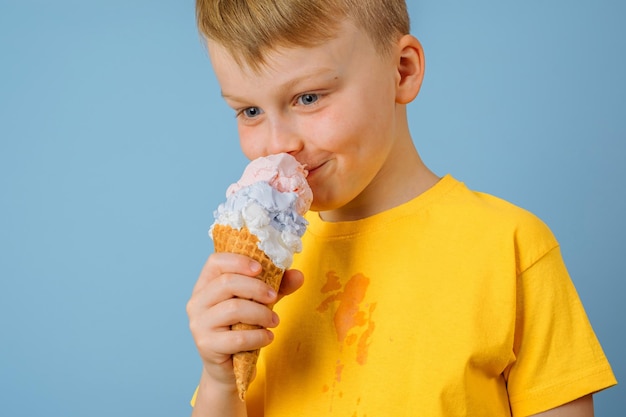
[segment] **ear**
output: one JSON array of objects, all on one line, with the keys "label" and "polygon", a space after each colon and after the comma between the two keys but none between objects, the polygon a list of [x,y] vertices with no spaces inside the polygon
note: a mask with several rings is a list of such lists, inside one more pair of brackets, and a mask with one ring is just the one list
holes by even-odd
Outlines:
[{"label": "ear", "polygon": [[397,69],[396,102],[400,104],[407,104],[415,99],[421,87],[424,75],[425,66],[424,53],[420,42],[413,35],[404,35],[398,42],[397,56],[396,61]]}]

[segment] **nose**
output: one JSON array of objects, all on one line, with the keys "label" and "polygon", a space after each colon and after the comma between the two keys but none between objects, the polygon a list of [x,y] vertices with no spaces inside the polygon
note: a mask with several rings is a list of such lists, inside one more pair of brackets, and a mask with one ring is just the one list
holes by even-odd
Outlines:
[{"label": "nose", "polygon": [[269,126],[268,151],[273,154],[282,152],[294,154],[300,151],[304,145],[297,123],[293,119],[288,116],[282,116],[280,117],[275,117],[270,120]]}]

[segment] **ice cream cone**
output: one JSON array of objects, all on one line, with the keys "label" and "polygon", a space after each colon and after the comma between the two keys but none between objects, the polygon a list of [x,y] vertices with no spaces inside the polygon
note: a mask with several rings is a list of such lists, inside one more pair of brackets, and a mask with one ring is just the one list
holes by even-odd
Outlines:
[{"label": "ice cream cone", "polygon": [[[230,252],[245,255],[255,260],[261,264],[262,268],[261,272],[257,277],[269,285],[278,293],[284,270],[274,264],[270,259],[258,246],[259,239],[244,226],[240,230],[227,225],[215,224],[212,231],[215,250],[217,252]],[[259,349],[252,351],[239,352],[233,355],[233,364],[239,396],[242,401],[245,399],[245,395],[254,373],[255,368],[259,353]],[[260,327],[241,323],[231,326],[233,330],[241,330],[256,329]]]},{"label": "ice cream cone", "polygon": [[[256,158],[247,165],[239,181],[229,186],[226,193],[227,200],[220,204],[214,212],[215,221],[210,229],[210,234],[213,239],[216,252],[229,252],[245,255],[259,262],[263,268],[257,277],[269,285],[278,292],[284,271],[292,264],[294,254],[302,250],[302,238],[308,224],[304,216],[309,209],[313,198],[311,189],[306,180],[308,172],[292,155],[285,153]],[[239,396],[243,400],[254,373],[260,350],[245,352],[241,352],[233,355],[233,364]],[[232,330],[242,330],[259,328],[248,324],[238,323],[231,326]]]}]

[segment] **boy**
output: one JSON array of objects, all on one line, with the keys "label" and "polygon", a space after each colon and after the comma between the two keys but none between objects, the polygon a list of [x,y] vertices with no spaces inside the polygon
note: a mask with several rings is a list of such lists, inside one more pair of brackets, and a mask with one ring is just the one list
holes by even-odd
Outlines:
[{"label": "boy", "polygon": [[[286,151],[307,166],[314,199],[301,254],[284,277],[279,296],[253,277],[260,267],[246,257],[222,253],[209,256],[187,306],[192,334],[204,364],[195,400],[193,416],[523,416],[592,416],[592,394],[616,383],[561,260],[558,244],[546,226],[531,214],[491,196],[471,191],[449,175],[439,179],[421,160],[409,132],[405,107],[418,95],[424,72],[424,55],[418,40],[410,35],[405,0],[197,0],[198,19],[223,96],[236,113],[242,150],[249,159]],[[245,405],[238,399],[232,368],[232,353],[264,347]],[[232,331],[230,325],[241,322],[262,326],[260,330]],[[284,296],[273,312],[265,306]]]}]

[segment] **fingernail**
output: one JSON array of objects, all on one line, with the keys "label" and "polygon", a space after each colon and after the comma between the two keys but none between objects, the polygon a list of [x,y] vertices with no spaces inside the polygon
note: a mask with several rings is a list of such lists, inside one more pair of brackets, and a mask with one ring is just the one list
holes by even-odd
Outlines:
[{"label": "fingernail", "polygon": [[272,318],[272,322],[274,326],[277,326],[279,324],[280,320],[278,315],[274,312],[273,313]]},{"label": "fingernail", "polygon": [[268,295],[271,299],[275,299],[277,296],[277,292],[272,289],[271,288],[268,292]]},{"label": "fingernail", "polygon": [[261,266],[258,262],[254,261],[251,261],[250,264],[250,268],[252,272],[260,272],[261,268]]}]

